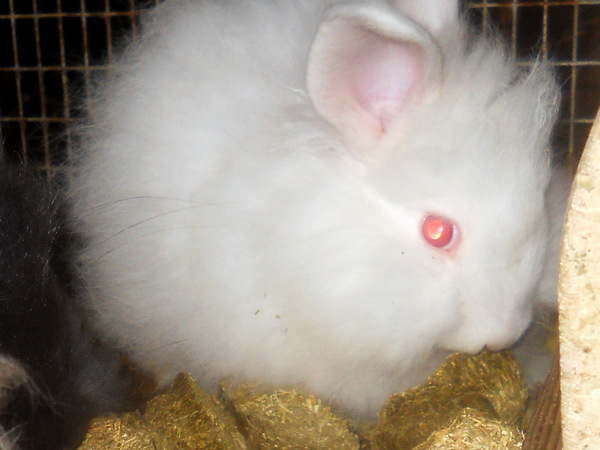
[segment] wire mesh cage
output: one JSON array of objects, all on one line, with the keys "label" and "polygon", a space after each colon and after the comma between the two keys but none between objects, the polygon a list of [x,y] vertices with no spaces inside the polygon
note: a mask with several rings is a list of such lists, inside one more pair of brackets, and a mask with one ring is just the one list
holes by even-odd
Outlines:
[{"label": "wire mesh cage", "polygon": [[524,56],[537,52],[555,66],[563,89],[563,99],[561,119],[557,128],[555,149],[560,156],[566,159],[570,167],[574,170],[588,135],[600,101],[600,4],[597,0],[587,1],[519,1],[515,0],[495,1],[482,0],[470,2],[470,8],[477,9],[482,25],[486,27],[490,24],[499,28],[509,41],[514,55]]},{"label": "wire mesh cage", "polygon": [[[82,116],[80,105],[89,97],[88,84],[95,73],[110,70],[123,36],[136,31],[140,16],[160,0],[0,0],[0,136],[7,157],[45,174],[50,181],[58,179],[73,166],[72,148],[74,141],[72,127]],[[555,133],[555,146],[557,159],[566,161],[573,170],[576,166],[600,102],[600,0],[464,0],[476,26],[502,34],[509,43],[514,56],[538,56],[554,65],[564,92],[560,121]]]},{"label": "wire mesh cage", "polygon": [[[0,0],[0,114],[5,150],[10,158],[18,160],[31,167],[41,169],[50,177],[72,164],[70,149],[72,142],[70,127],[78,116],[78,100],[86,96],[86,83],[93,72],[108,70],[121,36],[129,30],[135,31],[141,12],[159,1],[113,0]],[[514,55],[539,54],[556,66],[564,91],[561,120],[556,132],[556,149],[560,159],[567,159],[571,167],[575,167],[600,101],[600,2],[593,0],[532,1],[528,0],[470,0],[467,5],[476,22],[485,29],[494,28],[507,37]]]}]

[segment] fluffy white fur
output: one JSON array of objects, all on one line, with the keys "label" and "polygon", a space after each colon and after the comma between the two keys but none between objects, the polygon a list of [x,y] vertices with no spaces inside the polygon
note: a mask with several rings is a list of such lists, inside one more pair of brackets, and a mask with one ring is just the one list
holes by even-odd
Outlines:
[{"label": "fluffy white fur", "polygon": [[[144,365],[167,379],[180,370],[189,370],[209,389],[221,378],[241,376],[279,385],[301,385],[355,414],[372,415],[390,393],[422,381],[448,352],[504,348],[518,339],[530,322],[551,232],[544,195],[550,179],[548,139],[557,103],[557,89],[551,73],[540,64],[520,70],[498,41],[478,36],[464,24],[456,3],[448,0],[381,1],[253,0],[168,0],[145,18],[141,38],[127,47],[111,77],[101,82],[81,144],[78,172],[71,188],[74,214],[86,243],[79,260],[99,326]],[[424,217],[431,213],[447,216],[460,226],[460,243],[450,252],[427,245],[419,230]]]}]

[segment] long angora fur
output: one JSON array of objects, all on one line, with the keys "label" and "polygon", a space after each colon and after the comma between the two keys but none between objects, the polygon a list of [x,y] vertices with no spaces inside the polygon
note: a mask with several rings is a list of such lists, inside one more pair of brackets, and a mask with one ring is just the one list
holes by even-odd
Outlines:
[{"label": "long angora fur", "polygon": [[[372,415],[390,393],[422,381],[448,352],[503,348],[515,342],[528,327],[546,269],[545,257],[558,243],[551,230],[547,204],[560,201],[545,195],[551,176],[549,139],[559,94],[552,72],[540,62],[521,69],[497,39],[479,35],[468,26],[455,0],[345,0],[168,0],[144,17],[140,38],[131,42],[117,61],[115,71],[99,83],[90,110],[90,123],[83,129],[71,199],[76,225],[86,242],[78,260],[98,326],[138,362],[167,380],[180,370],[189,370],[210,389],[222,378],[239,376],[280,385],[303,386],[356,415]],[[441,216],[451,240],[434,245],[424,238],[422,226]]]}]

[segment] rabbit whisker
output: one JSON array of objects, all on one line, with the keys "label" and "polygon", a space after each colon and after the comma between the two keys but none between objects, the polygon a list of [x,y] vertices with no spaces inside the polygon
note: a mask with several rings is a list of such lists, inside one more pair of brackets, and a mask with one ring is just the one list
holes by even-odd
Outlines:
[{"label": "rabbit whisker", "polygon": [[[177,227],[173,227],[161,229],[153,230],[153,231],[135,236],[135,238],[131,240],[114,247],[102,254],[95,258],[94,261],[98,261],[106,256],[119,249],[132,243],[139,239],[153,235],[165,232],[180,230],[187,230],[209,228],[218,227],[222,227],[227,224],[212,224],[214,225],[199,226]],[[132,226],[119,232],[101,242],[104,243],[124,232],[136,225],[132,225]]]}]

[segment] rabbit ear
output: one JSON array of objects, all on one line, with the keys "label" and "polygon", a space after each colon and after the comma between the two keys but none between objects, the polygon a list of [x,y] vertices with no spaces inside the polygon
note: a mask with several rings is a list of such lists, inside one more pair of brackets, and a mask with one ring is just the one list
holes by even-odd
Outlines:
[{"label": "rabbit ear", "polygon": [[459,0],[415,0],[411,1],[401,0],[392,0],[392,4],[401,12],[420,24],[434,36],[439,36],[441,30],[449,26],[456,26],[459,22]]},{"label": "rabbit ear", "polygon": [[318,112],[341,133],[343,138],[349,146],[363,154],[368,153],[406,116],[410,105],[426,99],[437,91],[441,75],[441,57],[438,49],[430,34],[410,19],[393,11],[366,7],[342,6],[333,8],[320,26],[309,56],[307,75],[307,88],[313,103]]}]

